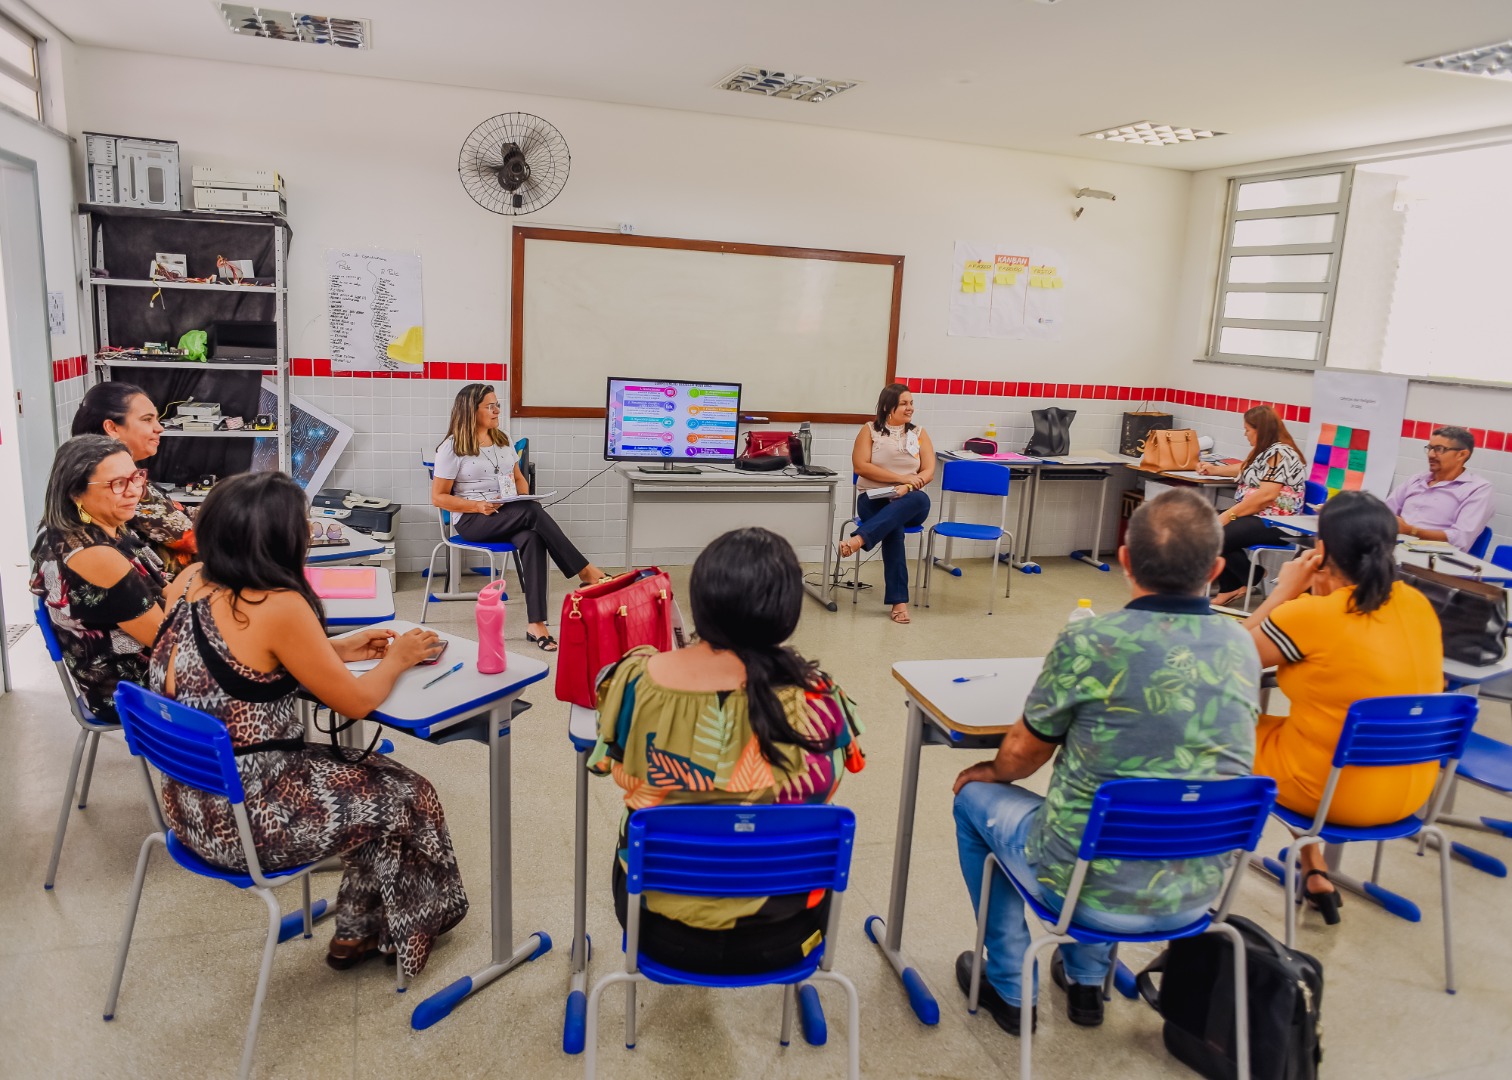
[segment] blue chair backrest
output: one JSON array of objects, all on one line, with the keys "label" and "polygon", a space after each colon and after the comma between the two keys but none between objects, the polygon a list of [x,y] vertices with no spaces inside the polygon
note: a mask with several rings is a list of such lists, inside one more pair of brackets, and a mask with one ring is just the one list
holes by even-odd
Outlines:
[{"label": "blue chair backrest", "polygon": [[1512,569],[1512,544],[1504,544],[1497,547],[1491,557],[1491,562],[1500,567]]},{"label": "blue chair backrest", "polygon": [[1425,694],[1367,698],[1354,702],[1348,710],[1333,760],[1333,766],[1391,766],[1460,759],[1479,710],[1477,699],[1465,694]]},{"label": "blue chair backrest", "polygon": [[947,491],[994,496],[1006,496],[1010,490],[1011,470],[1003,465],[976,461],[947,461],[943,468],[942,490]]},{"label": "blue chair backrest", "polygon": [[229,732],[221,720],[128,682],[120,682],[115,693],[115,701],[128,748],[164,774],[187,785],[238,803],[244,801],[244,789],[236,766]]},{"label": "blue chair backrest", "polygon": [[63,656],[55,629],[43,598],[36,597],[34,607],[35,617],[50,658],[55,663],[63,663]]},{"label": "blue chair backrest", "polygon": [[1471,546],[1468,553],[1478,558],[1484,558],[1493,535],[1492,528],[1488,525],[1482,531]]},{"label": "blue chair backrest", "polygon": [[648,889],[671,893],[720,897],[793,895],[820,889],[846,890],[854,841],[855,817],[849,808],[827,805],[793,806],[687,806],[638,810],[628,822],[628,891],[634,895]]},{"label": "blue chair backrest", "polygon": [[1326,485],[1307,479],[1304,483],[1304,503],[1308,509],[1323,504],[1329,497],[1329,492]]},{"label": "blue chair backrest", "polygon": [[1204,781],[1129,778],[1104,782],[1097,790],[1079,851],[1078,859],[1113,858],[1166,861],[1213,856],[1240,850],[1254,850],[1275,801],[1276,783],[1270,777],[1250,776]]}]

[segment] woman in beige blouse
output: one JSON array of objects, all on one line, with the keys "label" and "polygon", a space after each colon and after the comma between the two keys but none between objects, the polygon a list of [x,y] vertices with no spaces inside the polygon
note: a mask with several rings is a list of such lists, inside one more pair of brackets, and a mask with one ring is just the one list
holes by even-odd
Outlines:
[{"label": "woman in beige blouse", "polygon": [[853,448],[852,465],[857,477],[857,517],[861,520],[856,532],[839,545],[842,559],[881,544],[885,585],[884,602],[891,606],[891,620],[902,625],[911,622],[908,611],[908,575],[904,529],[924,524],[930,510],[930,500],[924,490],[933,478],[937,459],[927,432],[910,422],[914,411],[913,395],[903,383],[893,383],[884,388],[879,397],[875,420],[860,429]]}]

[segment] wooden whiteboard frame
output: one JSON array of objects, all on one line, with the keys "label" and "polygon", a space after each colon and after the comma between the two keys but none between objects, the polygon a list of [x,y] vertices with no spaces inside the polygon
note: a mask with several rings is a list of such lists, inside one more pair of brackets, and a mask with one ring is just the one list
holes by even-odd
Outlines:
[{"label": "wooden whiteboard frame", "polygon": [[[606,411],[602,406],[533,406],[525,403],[524,309],[525,243],[529,240],[697,251],[801,259],[889,265],[894,267],[885,374],[881,386],[894,382],[899,334],[904,257],[873,253],[736,243],[524,226],[514,226],[512,242],[510,357],[510,416],[519,417],[603,418]],[[832,413],[764,412],[772,421],[831,423],[865,422],[874,419],[874,413]]]}]

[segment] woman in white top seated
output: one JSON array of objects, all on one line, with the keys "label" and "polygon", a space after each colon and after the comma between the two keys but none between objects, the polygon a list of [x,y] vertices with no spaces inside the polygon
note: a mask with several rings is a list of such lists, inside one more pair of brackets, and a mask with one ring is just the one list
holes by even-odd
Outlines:
[{"label": "woman in white top seated", "polygon": [[432,503],[456,515],[456,532],[469,542],[512,543],[519,551],[529,624],[525,638],[547,652],[555,652],[558,646],[547,625],[547,555],[564,575],[591,585],[608,576],[580,553],[538,501],[503,501],[511,496],[529,494],[529,487],[519,467],[519,459],[506,434],[499,430],[500,406],[492,385],[471,383],[463,387],[455,399],[445,440],[437,448],[433,473]]},{"label": "woman in white top seated", "polygon": [[875,420],[861,428],[853,448],[852,466],[857,475],[859,528],[839,546],[842,558],[881,544],[885,586],[884,603],[891,605],[891,620],[902,625],[911,622],[908,611],[909,588],[904,529],[924,524],[930,511],[930,500],[924,489],[933,479],[937,459],[927,432],[912,423],[913,395],[903,383],[892,383],[880,393]]}]

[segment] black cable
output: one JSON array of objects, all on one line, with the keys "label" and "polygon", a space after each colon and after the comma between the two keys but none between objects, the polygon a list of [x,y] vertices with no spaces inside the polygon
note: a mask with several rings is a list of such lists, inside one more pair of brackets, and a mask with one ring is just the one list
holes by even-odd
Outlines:
[{"label": "black cable", "polygon": [[580,491],[598,478],[614,468],[616,463],[611,463],[578,486],[559,498],[550,503],[543,504],[543,508],[554,506],[564,501],[568,498]]}]

